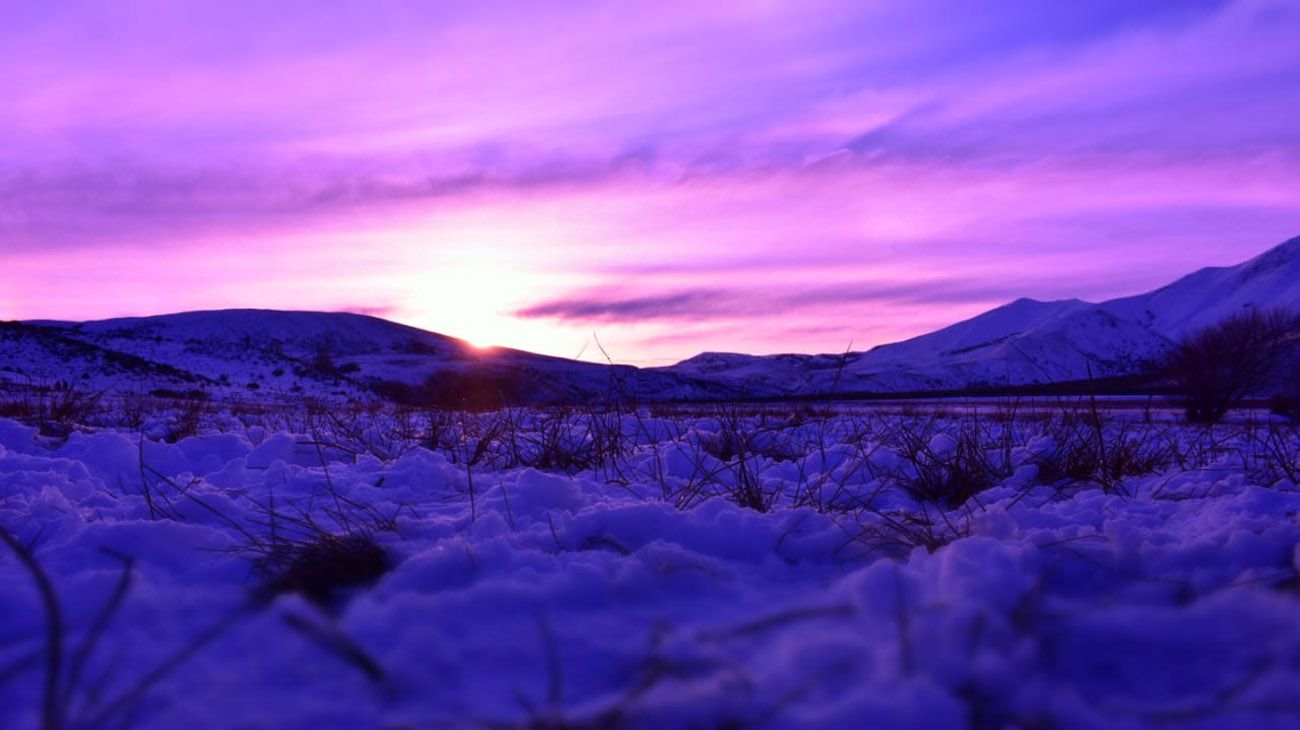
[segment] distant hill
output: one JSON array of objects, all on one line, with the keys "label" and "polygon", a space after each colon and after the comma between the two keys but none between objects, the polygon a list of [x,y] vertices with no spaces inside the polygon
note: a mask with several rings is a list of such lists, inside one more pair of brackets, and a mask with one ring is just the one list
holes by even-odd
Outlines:
[{"label": "distant hill", "polygon": [[706,352],[670,367],[645,369],[574,361],[503,348],[480,350],[462,340],[359,314],[236,309],[84,322],[37,321],[0,323],[0,384],[19,387],[75,382],[97,390],[177,393],[198,390],[214,395],[254,392],[264,396],[378,396],[413,403],[552,403],[626,396],[640,400],[705,400],[836,393],[945,391],[1022,386],[1134,375],[1149,371],[1181,336],[1249,308],[1300,308],[1300,237],[1236,266],[1203,269],[1149,293],[1092,304],[1076,299],[1046,302],[1023,298],[929,334],[862,352],[760,356]]},{"label": "distant hill", "polygon": [[659,371],[726,385],[752,395],[955,390],[1027,385],[1131,375],[1151,368],[1180,337],[1245,309],[1281,307],[1300,310],[1300,236],[1238,266],[1205,268],[1149,293],[1094,304],[1075,299],[1044,302],[1023,298],[929,334],[866,351],[835,354],[758,356],[724,353],[705,353]]},{"label": "distant hill", "polygon": [[415,403],[547,403],[615,397],[670,399],[728,397],[727,386],[695,381],[686,376],[544,356],[505,348],[478,349],[458,339],[359,314],[254,310],[220,310],[77,323],[42,321],[0,324],[0,382],[21,386],[76,382],[96,390],[180,393],[198,389],[214,395],[237,393],[262,395],[359,396],[368,394]]}]

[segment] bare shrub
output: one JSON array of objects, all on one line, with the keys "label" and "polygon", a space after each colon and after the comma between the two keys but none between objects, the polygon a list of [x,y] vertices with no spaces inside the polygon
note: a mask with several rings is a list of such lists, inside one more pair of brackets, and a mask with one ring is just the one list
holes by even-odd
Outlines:
[{"label": "bare shrub", "polygon": [[1180,450],[1180,444],[1171,441],[1153,424],[1136,422],[1125,418],[1106,418],[1095,399],[1091,398],[1083,405],[1073,406],[1062,402],[1060,412],[1045,427],[1056,448],[1037,457],[1038,479],[1045,484],[1064,483],[1094,483],[1111,492],[1119,491],[1124,478],[1154,473],[1171,466]]},{"label": "bare shrub", "polygon": [[1282,310],[1252,310],[1233,316],[1190,335],[1175,347],[1167,362],[1168,373],[1182,396],[1188,420],[1198,423],[1215,423],[1247,396],[1261,391],[1282,375],[1281,370],[1293,356],[1300,319],[1296,314]]},{"label": "bare shrub", "polygon": [[855,541],[867,548],[868,553],[879,551],[896,558],[905,558],[915,547],[924,547],[929,554],[955,541],[970,536],[973,532],[973,519],[969,507],[949,513],[941,509],[933,510],[922,504],[918,510],[888,512],[869,510],[862,515]]},{"label": "bare shrub", "polygon": [[116,425],[135,431],[141,429],[152,407],[149,396],[139,391],[130,391],[118,397],[118,413],[119,417]]},{"label": "bare shrub", "polygon": [[1293,421],[1300,421],[1300,395],[1289,394],[1275,396],[1270,402],[1270,410],[1275,414]]},{"label": "bare shrub", "polygon": [[322,531],[307,539],[278,539],[258,546],[254,567],[263,580],[262,594],[268,596],[284,593],[297,593],[318,604],[327,605],[336,601],[341,593],[351,588],[369,586],[389,571],[390,562],[386,551],[376,543],[371,533],[362,531],[337,535]]},{"label": "bare shrub", "polygon": [[916,501],[933,503],[949,509],[959,507],[980,492],[994,485],[998,474],[983,441],[983,433],[975,422],[964,422],[950,431],[934,429],[928,421],[918,427],[906,425],[898,427],[897,434],[900,455],[909,469],[894,476],[897,481]]},{"label": "bare shrub", "polygon": [[1284,361],[1282,371],[1278,379],[1278,387],[1276,393],[1270,401],[1270,409],[1275,414],[1296,422],[1300,422],[1300,346],[1297,346]]},{"label": "bare shrub", "polygon": [[[740,506],[760,512],[768,512],[776,506],[782,495],[782,490],[765,484],[761,475],[772,462],[796,460],[807,452],[811,445],[794,441],[790,431],[802,423],[802,416],[760,410],[748,412],[738,407],[721,407],[716,409],[711,420],[718,426],[715,433],[695,433],[695,447],[699,453],[696,461],[708,482],[715,482],[722,494]],[[706,454],[724,465],[721,470],[710,470],[704,467]]]},{"label": "bare shrub", "polygon": [[168,442],[175,442],[198,434],[202,417],[208,409],[207,401],[195,399],[187,399],[177,403],[178,408],[169,423],[166,438]]},{"label": "bare shrub", "polygon": [[1282,478],[1300,484],[1300,428],[1296,424],[1272,422],[1266,422],[1259,428],[1251,428],[1245,436],[1250,447],[1243,451],[1244,466],[1255,483],[1266,485],[1275,483]]},{"label": "bare shrub", "polygon": [[36,426],[43,435],[65,438],[74,431],[91,423],[99,415],[104,394],[74,381],[57,380],[53,382],[26,385],[10,384],[5,386],[3,397],[0,397],[0,416],[13,418]]},{"label": "bare shrub", "polygon": [[599,453],[588,429],[588,423],[569,408],[558,407],[538,413],[507,409],[501,412],[501,440],[509,456],[508,464],[512,466],[526,466],[546,471],[558,471],[570,473],[593,467],[599,462]]}]

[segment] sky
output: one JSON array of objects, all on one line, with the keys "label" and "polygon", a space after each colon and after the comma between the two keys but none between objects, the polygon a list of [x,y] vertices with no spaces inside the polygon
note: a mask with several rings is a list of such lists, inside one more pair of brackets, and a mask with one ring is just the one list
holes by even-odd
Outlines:
[{"label": "sky", "polygon": [[918,335],[1020,297],[1102,299],[1151,289],[1202,266],[1238,263],[1300,232],[1300,4],[1291,0],[1175,0],[1050,3],[1033,0],[840,0],[676,2],[473,2],[170,0],[42,3],[0,0],[0,319],[88,319],[234,307],[352,311],[376,315],[488,345],[601,360],[594,338],[614,360],[644,365],[667,364],[703,351],[840,352]]}]

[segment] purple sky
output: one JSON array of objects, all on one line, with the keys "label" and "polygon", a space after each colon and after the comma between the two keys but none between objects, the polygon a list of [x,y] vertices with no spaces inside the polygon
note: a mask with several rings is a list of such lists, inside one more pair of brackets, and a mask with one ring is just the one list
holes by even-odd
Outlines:
[{"label": "purple sky", "polygon": [[1152,288],[1202,265],[1236,263],[1300,232],[1300,5],[1292,0],[1043,2],[959,0],[599,3],[129,1],[0,4],[0,318],[91,318],[237,306],[364,311],[479,342],[573,357],[595,333],[616,360],[657,365],[710,349],[761,352],[859,349],[926,331],[1021,296],[1098,299]]}]

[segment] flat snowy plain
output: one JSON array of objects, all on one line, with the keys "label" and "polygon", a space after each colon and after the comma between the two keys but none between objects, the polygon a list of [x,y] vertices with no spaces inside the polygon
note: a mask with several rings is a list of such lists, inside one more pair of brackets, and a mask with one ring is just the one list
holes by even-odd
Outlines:
[{"label": "flat snowy plain", "polygon": [[[68,728],[787,727],[858,728],[1260,728],[1300,726],[1300,590],[1297,583],[1300,440],[1298,428],[1256,413],[1210,429],[1180,424],[1174,411],[1096,411],[1086,401],[1028,408],[1002,403],[967,410],[800,407],[430,413],[344,407],[195,409],[122,401],[102,406],[92,423],[63,436],[0,418],[0,525],[22,546],[0,549],[0,728],[35,728],[52,718]],[[60,610],[55,653],[33,566],[48,578]]]}]

